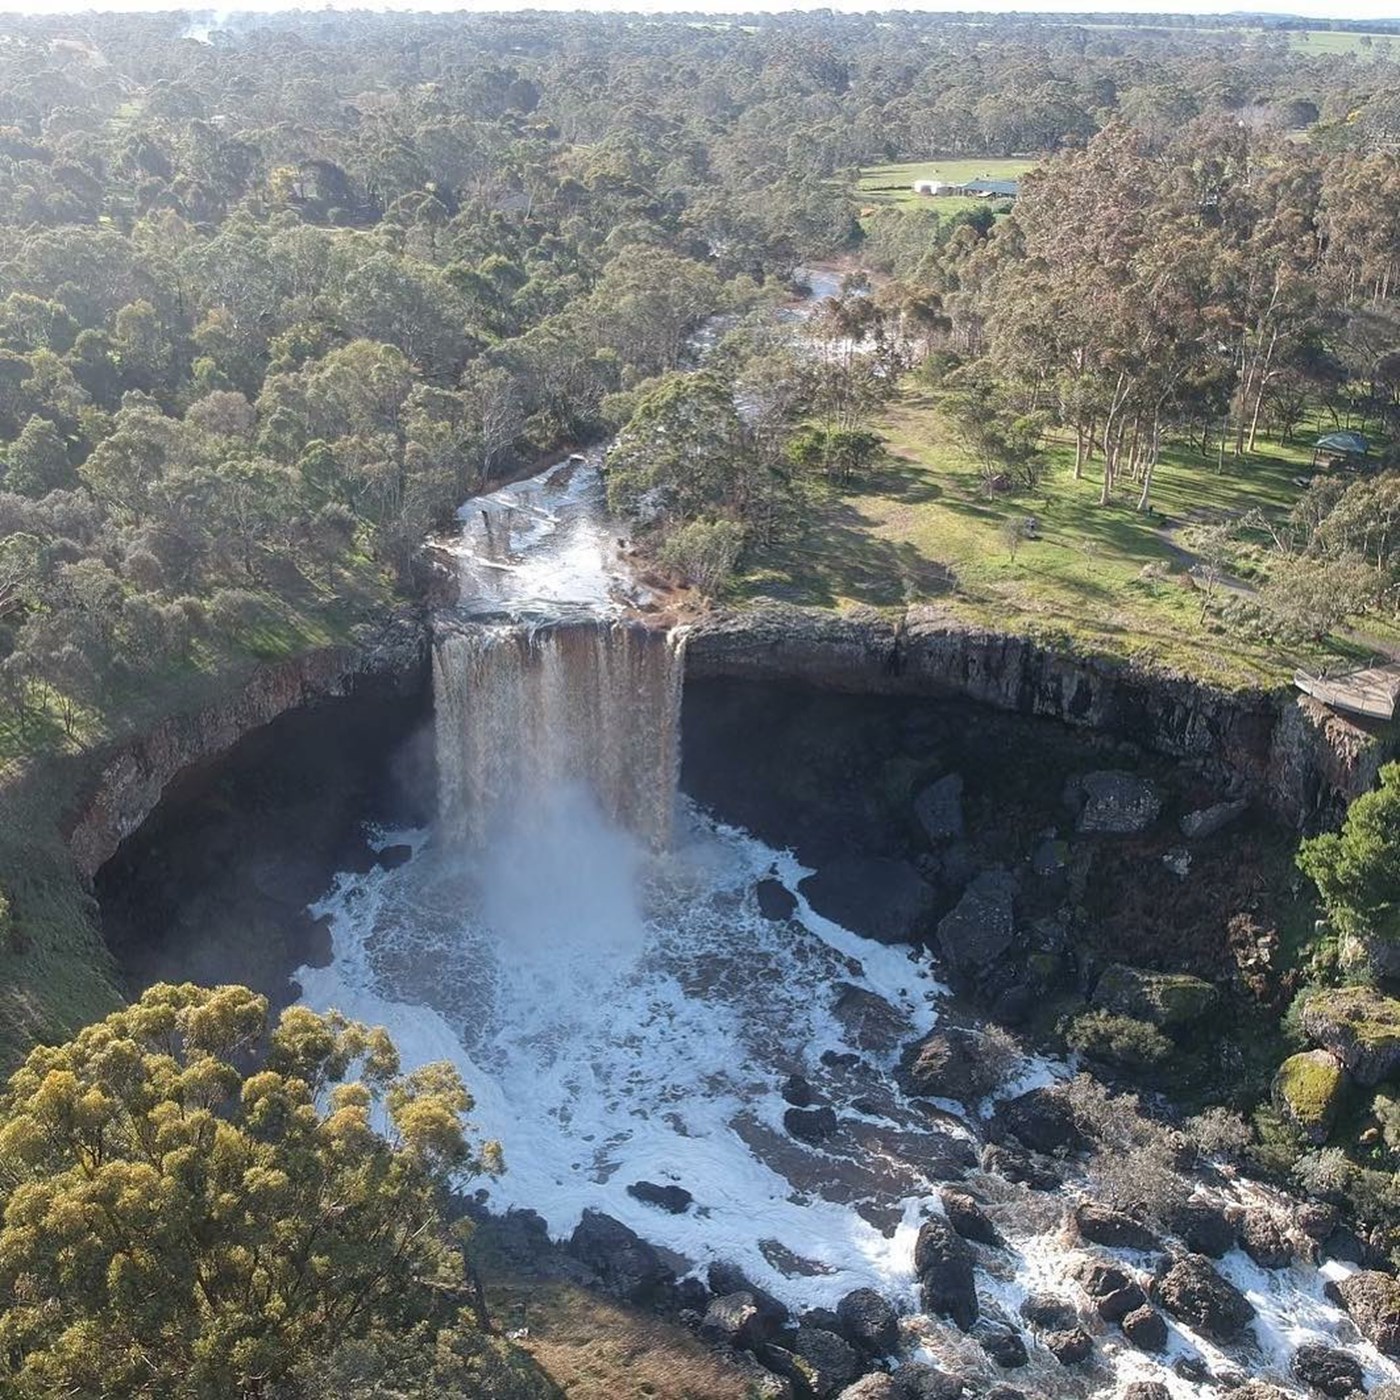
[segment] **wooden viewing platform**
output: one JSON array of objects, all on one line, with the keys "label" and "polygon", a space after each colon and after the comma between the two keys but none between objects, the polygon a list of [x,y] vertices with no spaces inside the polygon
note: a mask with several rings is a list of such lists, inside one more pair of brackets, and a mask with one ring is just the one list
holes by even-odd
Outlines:
[{"label": "wooden viewing platform", "polygon": [[1388,720],[1393,717],[1400,694],[1400,662],[1393,661],[1334,675],[1316,675],[1300,670],[1295,672],[1294,683],[1300,690],[1332,708],[1367,717]]}]

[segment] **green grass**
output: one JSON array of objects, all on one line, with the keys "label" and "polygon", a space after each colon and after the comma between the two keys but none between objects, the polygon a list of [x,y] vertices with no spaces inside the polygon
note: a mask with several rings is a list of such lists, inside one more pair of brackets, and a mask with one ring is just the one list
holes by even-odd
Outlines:
[{"label": "green grass", "polygon": [[[1054,645],[1151,662],[1228,686],[1273,685],[1288,681],[1295,665],[1320,659],[1316,648],[1289,649],[1242,637],[1211,616],[1201,623],[1201,593],[1191,585],[1174,532],[1190,524],[1259,508],[1275,515],[1286,511],[1300,492],[1293,479],[1309,465],[1308,449],[1274,445],[1217,473],[1216,463],[1183,446],[1169,446],[1156,470],[1152,517],[1136,512],[1137,488],[1125,482],[1109,507],[1098,506],[1099,468],[1091,462],[1080,481],[1073,480],[1071,448],[1054,443],[1049,468],[1033,491],[988,497],[975,466],[962,454],[937,410],[937,395],[910,388],[877,424],[886,440],[887,458],[868,478],[845,493],[818,493],[799,531],[765,553],[734,587],[738,600],[767,595],[812,605],[898,607],[925,600],[941,601],[967,620],[1030,635]],[[1023,541],[1013,560],[1002,531],[1008,517],[1037,517],[1040,539]],[[1331,653],[1357,654],[1357,645],[1338,639]]]},{"label": "green grass", "polygon": [[956,184],[981,178],[998,179],[1017,179],[1034,166],[1035,161],[1019,159],[959,159],[879,165],[862,170],[857,189],[857,198],[865,205],[930,208],[940,213],[950,215],[985,202],[975,197],[931,197],[916,194],[912,187],[916,180],[941,180]]},{"label": "green grass", "polygon": [[[1400,48],[1400,36],[1388,34],[1371,35],[1330,31],[1298,31],[1290,34],[1291,48],[1308,54],[1329,55],[1356,53],[1362,56],[1379,53],[1391,53]],[[1363,42],[1369,39],[1371,44]]]}]

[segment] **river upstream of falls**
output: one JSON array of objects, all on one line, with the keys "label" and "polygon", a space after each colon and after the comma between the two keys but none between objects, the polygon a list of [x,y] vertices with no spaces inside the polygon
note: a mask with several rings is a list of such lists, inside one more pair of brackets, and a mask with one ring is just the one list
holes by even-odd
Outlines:
[{"label": "river upstream of falls", "polygon": [[[1152,1358],[1101,1325],[1091,1366],[1066,1368],[1031,1338],[1029,1366],[1002,1373],[977,1343],[946,1322],[919,1318],[913,1247],[921,1220],[942,1210],[937,1188],[952,1179],[979,1183],[980,1121],[954,1104],[909,1101],[893,1077],[899,1048],[931,1029],[950,1002],[926,955],[862,939],[813,912],[798,887],[807,872],[794,857],[718,820],[676,791],[683,640],[625,619],[633,594],[616,525],[603,513],[600,460],[583,458],[464,506],[455,542],[463,596],[436,628],[435,701],[442,812],[432,828],[377,836],[414,853],[396,868],[341,874],[313,912],[330,917],[332,961],[296,972],[305,1003],[388,1027],[408,1065],[443,1059],[457,1064],[476,1098],[475,1126],[504,1145],[507,1171],[480,1183],[489,1209],[531,1208],[563,1239],[589,1208],[608,1213],[671,1254],[680,1274],[724,1259],[794,1308],[832,1307],[853,1287],[874,1287],[903,1311],[909,1351],[966,1377],[978,1394],[997,1381],[1043,1396],[1114,1396],[1129,1379],[1160,1379],[1175,1397],[1225,1393],[1210,1382],[1178,1375],[1177,1362],[1198,1356],[1213,1375],[1262,1376],[1287,1387],[1289,1357],[1308,1340],[1344,1346],[1365,1365],[1371,1383],[1400,1378],[1323,1295],[1324,1272],[1305,1264],[1269,1273],[1235,1249],[1218,1266],[1248,1296],[1258,1314],[1244,1342],[1223,1352],[1173,1322],[1166,1354]],[[1012,1321],[1028,1292],[1058,1294],[1084,1309],[1072,1277],[1083,1253],[1061,1230],[1062,1199],[997,1180],[988,1186],[1007,1249],[977,1251],[982,1313]],[[784,1084],[796,1074],[838,1115],[838,1131],[816,1144],[786,1130]],[[1066,1067],[1028,1058],[1009,1074],[1002,1096],[1069,1074]],[[674,1215],[628,1193],[636,1182],[685,1188],[694,1204]],[[791,918],[764,917],[757,890],[767,880],[789,892]],[[1106,1251],[1144,1268],[1145,1256]]]}]

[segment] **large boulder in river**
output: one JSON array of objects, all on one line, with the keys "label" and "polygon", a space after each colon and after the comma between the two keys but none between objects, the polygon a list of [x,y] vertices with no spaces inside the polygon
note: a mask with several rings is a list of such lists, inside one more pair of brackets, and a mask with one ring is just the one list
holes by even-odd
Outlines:
[{"label": "large boulder in river", "polygon": [[622,1222],[601,1212],[586,1209],[569,1242],[569,1252],[596,1273],[609,1291],[634,1302],[646,1301],[672,1273],[662,1262],[656,1250]]},{"label": "large boulder in river", "polygon": [[1309,1037],[1336,1057],[1360,1084],[1371,1086],[1389,1077],[1400,1067],[1400,1001],[1365,986],[1350,986],[1319,991],[1308,997],[1303,1010],[1303,1025]]},{"label": "large boulder in river", "polygon": [[862,936],[887,944],[916,943],[928,935],[936,905],[936,893],[909,862],[890,858],[851,855],[828,862],[801,883],[799,888],[815,912]]},{"label": "large boulder in river", "polygon": [[949,774],[926,787],[916,798],[914,806],[915,814],[928,840],[935,845],[959,839],[963,834],[964,824],[962,803],[963,780],[960,774]]},{"label": "large boulder in river", "polygon": [[1100,1203],[1085,1201],[1075,1208],[1075,1220],[1080,1236],[1087,1241],[1113,1248],[1123,1248],[1147,1252],[1160,1250],[1160,1242],[1154,1233],[1134,1217]]},{"label": "large boulder in river", "polygon": [[991,1122],[999,1131],[1008,1132],[1026,1147],[1045,1154],[1083,1151],[1088,1145],[1088,1140],[1079,1127],[1071,1106],[1062,1095],[1050,1088],[1037,1088],[998,1103]]},{"label": "large boulder in river", "polygon": [[1092,1259],[1078,1270],[1078,1279],[1100,1316],[1107,1322],[1120,1322],[1129,1314],[1147,1304],[1146,1295],[1137,1281],[1129,1272],[1117,1264],[1103,1259]]},{"label": "large boulder in river", "polygon": [[1192,975],[1157,972],[1116,964],[1105,969],[1094,987],[1092,1005],[1117,1014],[1148,1022],[1165,1031],[1180,1030],[1202,1019],[1216,1009],[1220,1002],[1220,992],[1211,983]]},{"label": "large boulder in river", "polygon": [[1206,1258],[1198,1255],[1186,1255],[1174,1263],[1154,1282],[1153,1291],[1164,1310],[1215,1342],[1229,1342],[1236,1338],[1254,1318],[1255,1310],[1242,1293],[1220,1275]]},{"label": "large boulder in river", "polygon": [[979,1316],[972,1255],[969,1248],[944,1219],[935,1217],[925,1221],[917,1236],[914,1257],[915,1271],[919,1279],[922,1305],[926,1313],[950,1318],[964,1332],[969,1331]]},{"label": "large boulder in river", "polygon": [[1293,1261],[1294,1255],[1293,1243],[1278,1222],[1267,1211],[1255,1209],[1245,1213],[1239,1223],[1239,1239],[1242,1250],[1260,1267],[1268,1269],[1280,1269],[1288,1267]]},{"label": "large boulder in river", "polygon": [[1171,1229],[1182,1238],[1190,1252],[1220,1259],[1236,1244],[1237,1230],[1222,1207],[1203,1201],[1189,1201],[1173,1209],[1168,1220]]},{"label": "large boulder in river", "polygon": [[706,1310],[700,1330],[708,1340],[737,1349],[750,1349],[767,1340],[773,1335],[774,1326],[771,1318],[764,1315],[752,1293],[743,1291],[713,1299]]},{"label": "large boulder in river", "polygon": [[881,1294],[870,1288],[859,1288],[847,1294],[839,1301],[836,1311],[844,1335],[858,1349],[872,1356],[885,1356],[896,1352],[899,1344],[898,1320],[893,1307]]},{"label": "large boulder in river", "polygon": [[859,1377],[864,1368],[856,1352],[845,1339],[834,1332],[822,1328],[803,1325],[798,1328],[790,1348],[808,1366],[806,1382],[819,1397],[834,1395]]},{"label": "large boulder in river", "polygon": [[1387,1274],[1372,1270],[1364,1270],[1327,1285],[1327,1292],[1343,1306],[1364,1336],[1380,1351],[1387,1356],[1400,1357],[1400,1282]]},{"label": "large boulder in river", "polygon": [[1363,1369],[1356,1359],[1342,1350],[1321,1344],[1305,1344],[1295,1353],[1289,1366],[1294,1377],[1321,1395],[1342,1400],[1351,1395],[1365,1393]]},{"label": "large boulder in river", "polygon": [[1317,1049],[1291,1055],[1283,1061],[1274,1077],[1272,1091],[1274,1106],[1314,1145],[1324,1144],[1329,1137],[1347,1086],[1347,1075],[1341,1063],[1328,1049]]},{"label": "large boulder in river", "polygon": [[1066,793],[1067,801],[1079,808],[1076,826],[1081,833],[1130,834],[1144,831],[1155,822],[1161,810],[1161,799],[1150,782],[1121,771],[1096,771],[1070,783]]},{"label": "large boulder in river", "polygon": [[940,1198],[949,1224],[962,1238],[984,1244],[999,1249],[1004,1243],[999,1231],[974,1198],[965,1192],[945,1187],[940,1191]]},{"label": "large boulder in river", "polygon": [[790,1312],[784,1304],[771,1294],[752,1283],[738,1265],[724,1260],[717,1260],[710,1264],[707,1271],[707,1283],[712,1293],[719,1297],[742,1293],[750,1295],[767,1321],[775,1329],[786,1326],[790,1319]]},{"label": "large boulder in river", "polygon": [[1000,868],[992,868],[982,872],[973,879],[954,908],[937,925],[937,943],[943,957],[954,970],[965,975],[975,975],[997,960],[1010,947],[1015,935],[1014,910],[1014,880],[1009,872]]},{"label": "large boulder in river", "polygon": [[979,1033],[956,1027],[938,1028],[922,1039],[905,1048],[895,1078],[909,1095],[953,1099],[965,1105],[974,1105],[1000,1085],[1005,1068],[1001,1056],[988,1052],[986,1038]]},{"label": "large boulder in river", "polygon": [[1159,1313],[1149,1305],[1144,1304],[1123,1316],[1120,1325],[1126,1338],[1138,1349],[1158,1354],[1166,1350],[1169,1338],[1167,1325]]},{"label": "large boulder in river", "polygon": [[904,1400],[903,1393],[892,1376],[879,1372],[875,1372],[861,1378],[840,1392],[838,1400]]}]

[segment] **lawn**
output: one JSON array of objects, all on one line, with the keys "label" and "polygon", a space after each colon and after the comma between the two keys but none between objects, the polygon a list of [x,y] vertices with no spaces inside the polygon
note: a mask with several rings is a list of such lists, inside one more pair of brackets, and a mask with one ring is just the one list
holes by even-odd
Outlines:
[{"label": "lawn", "polygon": [[976,179],[1016,179],[1035,166],[1032,160],[983,158],[901,163],[876,166],[863,170],[857,187],[857,196],[863,204],[902,207],[925,207],[950,215],[984,202],[974,197],[929,197],[915,194],[912,187],[915,181],[926,179],[960,183]]},{"label": "lawn", "polygon": [[[1258,509],[1274,515],[1285,513],[1300,491],[1294,479],[1308,466],[1308,449],[1267,444],[1261,452],[1217,472],[1216,463],[1185,447],[1169,447],[1156,471],[1152,516],[1136,512],[1137,489],[1126,482],[1112,505],[1099,507],[1099,464],[1090,463],[1082,480],[1074,481],[1070,446],[1052,444],[1050,465],[1034,491],[987,496],[976,467],[962,454],[938,412],[936,394],[909,388],[879,422],[888,457],[868,478],[845,493],[816,492],[799,531],[755,561],[734,589],[739,600],[766,595],[814,605],[898,607],[936,598],[965,618],[1083,650],[1156,662],[1229,686],[1284,683],[1297,663],[1318,661],[1321,649],[1287,649],[1239,635],[1212,617],[1200,622],[1202,595],[1187,574],[1190,525]],[[1034,515],[1040,538],[1021,542],[1013,558],[1005,534],[1006,520]],[[1331,654],[1354,654],[1357,645],[1339,640]]]}]

